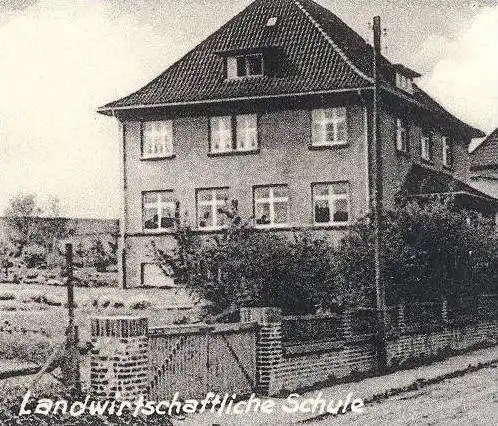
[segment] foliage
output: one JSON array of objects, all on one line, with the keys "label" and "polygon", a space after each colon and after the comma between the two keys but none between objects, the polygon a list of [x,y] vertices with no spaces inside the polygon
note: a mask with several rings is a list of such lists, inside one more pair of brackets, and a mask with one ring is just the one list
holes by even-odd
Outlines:
[{"label": "foliage", "polygon": [[6,233],[9,240],[15,248],[17,256],[21,254],[26,246],[32,244],[43,246],[48,253],[55,250],[56,241],[69,236],[71,232],[68,228],[68,219],[60,218],[59,216],[58,199],[52,199],[47,210],[42,209],[37,203],[35,194],[19,195],[11,199],[4,213],[6,225]]},{"label": "foliage", "polygon": [[0,267],[3,272],[5,279],[8,279],[9,273],[9,269],[14,266],[14,264],[12,260],[12,253],[9,247],[4,242],[0,241]]},{"label": "foliage", "polygon": [[36,244],[32,244],[24,246],[22,253],[22,258],[25,264],[29,268],[33,268],[38,267],[45,264],[46,258],[46,252],[43,246]]},{"label": "foliage", "polygon": [[106,249],[105,244],[99,239],[95,239],[90,249],[90,257],[93,265],[98,272],[106,272],[108,267],[117,263],[117,259],[116,255],[117,251],[117,244],[112,243],[108,243],[108,249]]},{"label": "foliage", "polygon": [[[451,299],[479,294],[496,292],[498,280],[498,240],[492,224],[476,214],[452,209],[452,204],[430,203],[423,206],[413,203],[386,213],[382,221],[382,243],[381,247],[382,275],[386,290],[387,304],[395,304],[402,300],[415,301],[424,301],[437,299],[444,297]],[[375,302],[374,281],[374,233],[372,227],[365,220],[354,227],[342,241],[336,256],[334,276],[339,287],[344,290],[345,302],[351,304],[357,303],[357,295],[351,298],[355,290],[360,292],[361,303],[367,306]]]},{"label": "foliage", "polygon": [[[231,221],[229,226],[213,235],[200,235],[185,222],[179,223],[176,235],[176,248],[170,251],[161,250],[152,244],[160,265],[180,283],[185,285],[209,302],[211,313],[233,312],[241,306],[281,306],[286,313],[308,313],[320,310],[332,310],[345,306],[375,307],[374,229],[368,218],[359,221],[334,249],[326,239],[314,236],[308,232],[261,232],[242,222],[235,209],[225,212]],[[439,299],[444,296],[450,299],[470,295],[497,292],[498,274],[498,239],[490,222],[473,213],[454,210],[450,204],[433,203],[422,206],[413,203],[386,213],[382,220],[381,266],[388,304],[395,304],[401,301],[422,301]]]},{"label": "foliage", "polygon": [[211,313],[218,314],[222,312],[236,310],[241,306],[279,306],[286,312],[306,313],[313,312],[318,308],[329,308],[333,303],[333,282],[331,274],[333,251],[328,241],[321,238],[313,238],[311,234],[304,232],[292,232],[287,236],[271,232],[259,232],[242,222],[235,209],[226,213],[230,221],[230,226],[211,236],[202,236],[194,232],[187,223],[180,224],[175,236],[177,244],[175,249],[170,252],[155,248],[157,256],[164,269],[169,271],[177,281],[184,284],[211,303],[210,308]]}]

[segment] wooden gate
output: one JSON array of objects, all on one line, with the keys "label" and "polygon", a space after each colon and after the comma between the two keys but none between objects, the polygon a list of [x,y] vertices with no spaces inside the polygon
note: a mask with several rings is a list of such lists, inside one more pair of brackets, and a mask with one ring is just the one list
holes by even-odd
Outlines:
[{"label": "wooden gate", "polygon": [[221,394],[234,393],[241,395],[251,394],[255,386],[256,374],[256,342],[257,324],[231,324],[202,325],[188,326],[173,326],[165,328],[153,328],[149,330],[149,349],[151,368],[151,376],[149,388],[149,398],[157,400],[169,399],[178,391],[181,398],[203,398],[208,391]]}]

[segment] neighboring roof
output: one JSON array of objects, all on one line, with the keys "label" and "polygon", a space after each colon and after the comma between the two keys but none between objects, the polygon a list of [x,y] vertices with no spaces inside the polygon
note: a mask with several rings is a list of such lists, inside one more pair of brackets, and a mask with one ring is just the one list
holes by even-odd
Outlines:
[{"label": "neighboring roof", "polygon": [[471,153],[471,169],[475,170],[492,169],[498,169],[498,127]]},{"label": "neighboring roof", "polygon": [[409,68],[402,64],[398,63],[399,64],[394,64],[394,69],[400,73],[411,78],[418,78],[422,76],[421,74],[414,70]]},{"label": "neighboring roof", "polygon": [[[373,87],[373,47],[333,13],[311,0],[256,0],[155,79],[135,93],[99,108],[100,113],[109,113],[115,109],[128,109],[225,100],[330,92]],[[254,78],[227,80],[225,76],[225,62],[223,52],[251,50],[256,49],[272,49],[279,52],[285,65],[285,72]],[[417,87],[413,96],[397,89],[390,83],[395,66],[382,56],[379,61],[382,72],[383,87],[390,86],[392,92],[408,101],[412,101],[429,110],[441,112],[452,122],[455,118]],[[457,125],[465,125],[475,138],[481,133],[458,120]],[[268,19],[277,17],[276,26],[267,26]]]},{"label": "neighboring roof", "polygon": [[494,205],[498,206],[498,199],[480,191],[447,173],[429,168],[420,164],[414,163],[407,175],[403,184],[402,190],[399,195],[410,196],[417,196],[434,194],[463,193],[482,199],[486,199]]}]

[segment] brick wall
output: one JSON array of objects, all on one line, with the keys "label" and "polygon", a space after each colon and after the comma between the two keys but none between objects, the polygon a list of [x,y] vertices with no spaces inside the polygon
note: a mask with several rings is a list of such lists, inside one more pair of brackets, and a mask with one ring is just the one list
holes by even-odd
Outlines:
[{"label": "brick wall", "polygon": [[98,399],[113,399],[132,400],[145,393],[149,382],[148,320],[144,318],[128,317],[108,317],[106,318],[92,318],[91,323],[91,332],[93,348],[91,354],[91,395]]},{"label": "brick wall", "polygon": [[[147,320],[140,318],[101,318],[92,320],[92,339],[94,346],[91,365],[91,391],[97,398],[114,398],[118,391],[122,398],[134,399],[142,393],[157,399],[170,397],[177,391],[184,397],[200,397],[209,392],[247,394],[255,391],[266,396],[335,382],[335,380],[378,371],[373,334],[359,335],[353,332],[353,318],[350,312],[343,316],[342,337],[331,340],[316,339],[304,342],[286,342],[282,332],[282,322],[286,320],[276,308],[247,308],[241,310],[241,323],[186,326],[173,326],[147,331]],[[498,326],[495,319],[482,319],[481,322],[454,328],[444,325],[432,331],[416,332],[405,330],[390,334],[387,343],[388,366],[394,368],[403,363],[449,355],[453,351],[460,351],[480,345],[497,345]],[[402,312],[400,308],[400,324],[403,328]],[[443,322],[445,317],[443,303]]]}]

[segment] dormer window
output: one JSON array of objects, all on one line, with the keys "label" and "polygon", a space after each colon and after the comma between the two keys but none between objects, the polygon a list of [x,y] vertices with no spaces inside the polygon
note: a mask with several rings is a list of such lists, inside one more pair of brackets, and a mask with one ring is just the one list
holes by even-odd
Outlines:
[{"label": "dormer window", "polygon": [[263,55],[259,53],[254,54],[249,54],[231,57],[227,57],[227,75],[228,79],[232,79],[250,77],[255,77],[263,75]]},{"label": "dormer window", "polygon": [[396,86],[401,89],[409,93],[413,94],[413,80],[409,77],[406,76],[399,73],[397,73],[396,76]]},{"label": "dormer window", "polygon": [[413,80],[417,78],[421,77],[421,74],[407,67],[402,64],[394,64],[393,69],[394,67],[395,79],[395,83],[398,88],[408,93],[413,94],[414,92],[414,87]]}]

